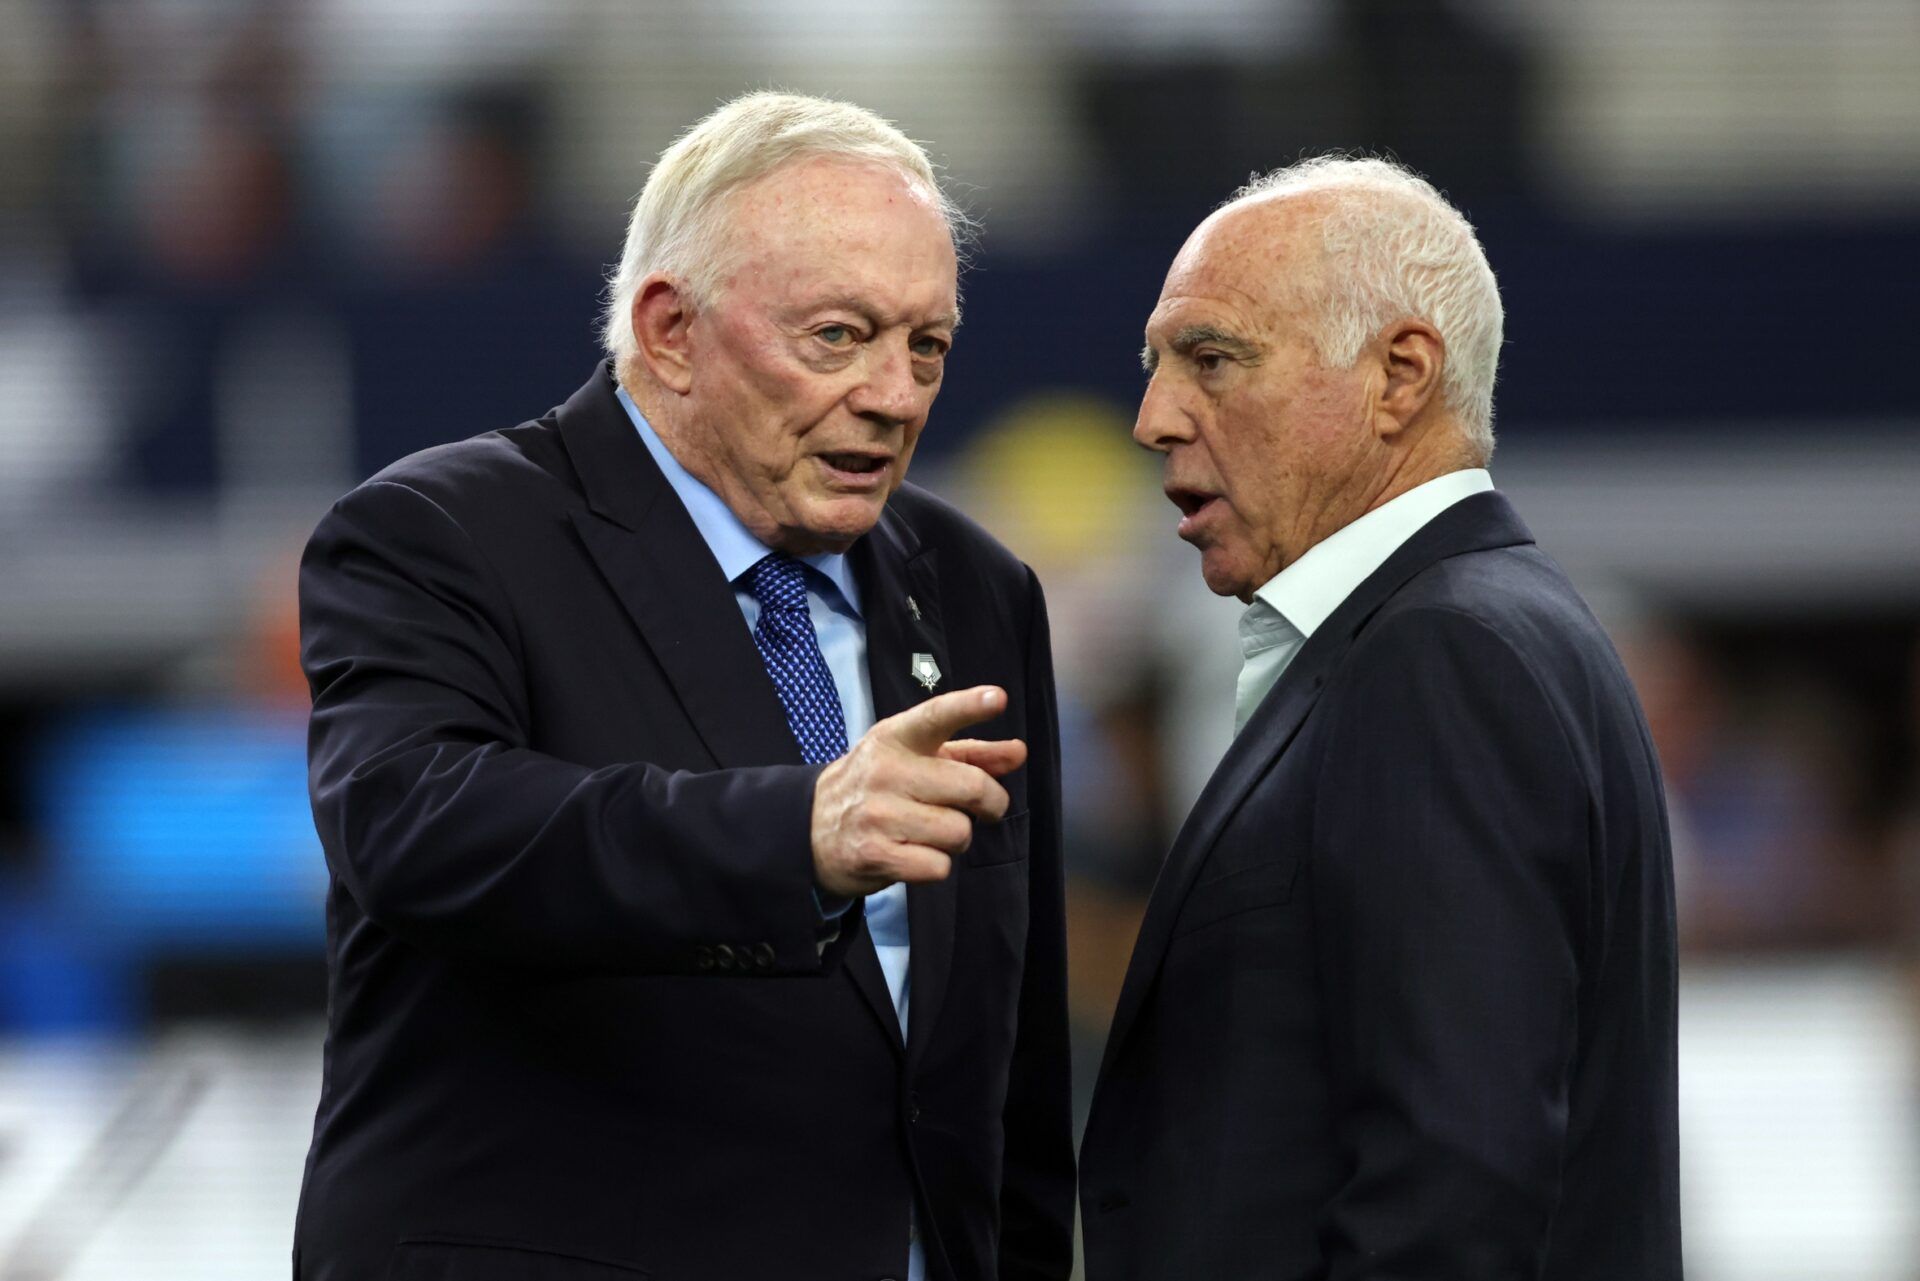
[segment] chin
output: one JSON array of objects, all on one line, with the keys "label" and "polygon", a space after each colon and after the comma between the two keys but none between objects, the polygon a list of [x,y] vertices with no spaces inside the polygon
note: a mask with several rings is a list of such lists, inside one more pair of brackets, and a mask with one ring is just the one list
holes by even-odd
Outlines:
[{"label": "chin", "polygon": [[1201,570],[1206,586],[1216,595],[1234,597],[1246,602],[1259,585],[1250,581],[1250,576],[1239,567],[1213,554],[1203,552]]},{"label": "chin", "polygon": [[856,541],[871,531],[884,511],[884,500],[837,496],[812,503],[800,514],[799,526],[790,532],[785,550],[799,554],[818,554],[822,552],[844,552]]}]

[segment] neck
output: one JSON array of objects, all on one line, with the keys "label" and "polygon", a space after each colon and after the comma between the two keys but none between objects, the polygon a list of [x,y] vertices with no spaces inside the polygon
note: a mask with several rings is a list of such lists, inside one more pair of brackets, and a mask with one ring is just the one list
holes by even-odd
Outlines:
[{"label": "neck", "polygon": [[616,385],[627,393],[641,413],[657,430],[662,417],[659,404],[658,389],[647,376],[636,359],[617,360],[614,366],[613,375]]},{"label": "neck", "polygon": [[618,384],[628,395],[666,449],[682,467],[721,497],[727,499],[726,488],[715,483],[718,478],[705,452],[696,447],[686,426],[677,413],[673,399],[641,371],[626,369],[616,373]]},{"label": "neck", "polygon": [[1390,457],[1379,475],[1370,500],[1361,514],[1375,510],[1425,483],[1451,473],[1481,465],[1464,443],[1464,436],[1457,423],[1450,418],[1431,422],[1410,439],[1406,448]]}]

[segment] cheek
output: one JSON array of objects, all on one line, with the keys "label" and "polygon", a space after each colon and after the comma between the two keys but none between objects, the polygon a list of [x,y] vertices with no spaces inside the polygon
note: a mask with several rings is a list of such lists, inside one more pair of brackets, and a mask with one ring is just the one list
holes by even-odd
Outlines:
[{"label": "cheek", "polygon": [[895,490],[904,481],[923,429],[925,420],[923,416],[919,424],[906,428],[893,471],[891,486]]},{"label": "cheek", "polygon": [[783,470],[790,468],[806,449],[810,433],[827,418],[836,399],[832,391],[821,388],[817,375],[764,372],[752,382],[750,419],[756,457]]},{"label": "cheek", "polygon": [[716,362],[736,411],[750,416],[754,427],[761,433],[768,433],[770,424],[778,424],[791,434],[790,420],[799,406],[805,404],[817,375],[810,375],[798,362],[779,334],[763,326],[738,323],[721,330],[721,359]]},{"label": "cheek", "polygon": [[1302,378],[1289,413],[1292,434],[1306,446],[1324,455],[1330,452],[1344,453],[1352,448],[1365,420],[1366,383],[1350,371],[1315,371]]},{"label": "cheek", "polygon": [[1284,433],[1276,429],[1284,422],[1287,406],[1260,400],[1250,400],[1222,408],[1216,419],[1209,450],[1221,486],[1238,507],[1250,515],[1261,505],[1262,496],[1272,489],[1277,475],[1291,466]]}]

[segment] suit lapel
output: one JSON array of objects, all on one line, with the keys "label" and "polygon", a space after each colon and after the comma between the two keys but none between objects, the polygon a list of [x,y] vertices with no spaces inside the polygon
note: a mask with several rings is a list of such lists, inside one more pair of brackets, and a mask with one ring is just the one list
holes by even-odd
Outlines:
[{"label": "suit lapel", "polygon": [[1467,552],[1534,541],[1502,494],[1488,492],[1460,500],[1424,526],[1357,587],[1310,638],[1227,751],[1181,829],[1155,883],[1116,1008],[1102,1062],[1100,1080],[1104,1082],[1155,981],[1184,901],[1208,853],[1251,789],[1285,751],[1371,616],[1412,577],[1440,560]]},{"label": "suit lapel", "polygon": [[[911,697],[886,675],[890,666],[881,657],[891,645],[894,626],[890,616],[896,608],[905,608],[892,586],[899,573],[901,560],[889,518],[884,515],[880,524],[857,544],[850,554],[861,597],[860,605],[866,637],[867,665],[875,722],[904,709]],[[870,935],[865,929],[847,953],[846,969],[898,1052],[905,1054],[906,1047],[892,997]],[[909,889],[909,932],[913,948],[909,982],[919,967],[920,956]],[[883,562],[885,570],[876,570],[875,562]]]},{"label": "suit lapel", "polygon": [[[1332,645],[1314,646],[1311,641],[1300,652],[1226,752],[1185,821],[1157,877],[1124,980],[1105,1049],[1100,1075],[1103,1079],[1153,983],[1187,893],[1218,836],[1256,781],[1285,751],[1317,700],[1326,675],[1339,656]],[[1314,641],[1327,633],[1316,632]]]},{"label": "suit lapel", "polygon": [[[952,670],[942,618],[936,553],[920,545],[906,525],[890,512],[850,553],[860,587],[867,642],[867,660],[876,721],[896,714],[952,686],[947,674]],[[908,927],[911,947],[909,1021],[909,1054],[925,1044],[934,1027],[949,979],[954,938],[958,880],[963,874],[963,860],[957,858],[947,880],[907,887]],[[929,655],[941,673],[932,689],[915,675],[917,655]],[[887,1021],[896,1024],[890,1002],[886,1006]],[[884,982],[879,982],[878,994],[886,997]]]},{"label": "suit lapel", "polygon": [[[584,544],[660,664],[676,696],[719,768],[802,761],[771,681],[744,625],[732,588],[616,398],[610,371],[606,366],[558,412],[558,425],[589,507],[571,516]],[[858,922],[841,964],[898,1054],[906,1050],[877,953],[863,922]],[[869,658],[877,715],[899,710],[886,704],[870,633]],[[863,601],[870,615],[883,594],[863,580]]]},{"label": "suit lapel", "polygon": [[800,762],[801,758],[774,689],[741,618],[733,590],[614,395],[612,378],[606,368],[559,410],[559,429],[586,495],[589,511],[571,514],[584,545],[639,630],[716,764],[723,768]]}]

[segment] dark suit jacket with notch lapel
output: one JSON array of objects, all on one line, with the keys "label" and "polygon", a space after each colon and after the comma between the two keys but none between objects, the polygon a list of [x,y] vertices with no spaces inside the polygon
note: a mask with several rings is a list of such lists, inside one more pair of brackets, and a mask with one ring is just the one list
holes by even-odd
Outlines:
[{"label": "dark suit jacket with notch lapel", "polygon": [[1671,863],[1660,773],[1638,702],[1600,626],[1498,493],[1471,496],[1436,517],[1368,578],[1310,638],[1226,754],[1160,873],[1120,997],[1080,1157],[1088,1281],[1603,1281],[1674,1281],[1680,1276],[1675,1103],[1675,948]]},{"label": "dark suit jacket with notch lapel", "polygon": [[1056,724],[1044,603],[1032,574],[961,515],[907,486],[850,554],[861,589],[876,717],[930,696],[909,673],[916,652],[935,656],[944,690],[992,682],[1009,690],[1009,711],[969,734],[1026,739],[1031,763],[1009,779],[1009,818],[981,825],[946,882],[910,888],[911,1040],[905,1044],[857,905],[824,955],[817,950],[809,828],[813,785],[723,574],[618,404],[608,368],[546,418],[405,458],[339,501],[316,530],[301,567],[303,660],[313,691],[309,783],[329,869],[330,1024],[323,1086],[295,1235],[300,1281],[700,1279],[818,1281],[905,1277],[913,1190],[934,1278],[1066,1278],[1071,1259],[1072,1192]]}]

